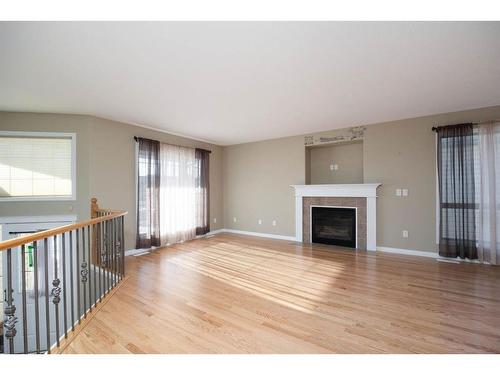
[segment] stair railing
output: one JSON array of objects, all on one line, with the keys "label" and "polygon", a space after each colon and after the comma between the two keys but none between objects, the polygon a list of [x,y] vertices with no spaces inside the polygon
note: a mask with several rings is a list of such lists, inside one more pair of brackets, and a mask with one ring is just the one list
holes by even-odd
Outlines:
[{"label": "stair railing", "polygon": [[3,258],[4,294],[4,314],[3,329],[5,353],[48,353],[60,347],[63,341],[75,330],[122,279],[125,275],[124,252],[124,223],[125,211],[98,209],[97,200],[93,197],[90,209],[97,214],[89,220],[38,232],[0,242],[0,254]]}]

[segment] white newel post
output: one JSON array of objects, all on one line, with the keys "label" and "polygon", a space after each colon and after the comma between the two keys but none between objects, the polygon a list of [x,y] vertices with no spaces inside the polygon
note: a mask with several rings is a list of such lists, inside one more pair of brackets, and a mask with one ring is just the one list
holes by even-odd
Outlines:
[{"label": "white newel post", "polygon": [[376,251],[376,207],[377,189],[380,183],[367,183],[365,184],[332,184],[310,185],[291,185],[295,190],[295,236],[297,242],[303,242],[303,197],[366,197],[367,242],[367,250]]}]

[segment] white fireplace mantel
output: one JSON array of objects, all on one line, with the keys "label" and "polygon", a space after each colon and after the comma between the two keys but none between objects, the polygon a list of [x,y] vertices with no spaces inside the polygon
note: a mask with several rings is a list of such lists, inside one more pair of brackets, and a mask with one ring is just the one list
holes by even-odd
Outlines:
[{"label": "white fireplace mantel", "polygon": [[302,242],[303,222],[303,197],[365,197],[367,200],[367,207],[366,212],[367,218],[367,250],[376,250],[376,205],[377,189],[382,183],[367,183],[363,184],[328,184],[306,185],[290,185],[295,189],[296,233],[296,241]]}]

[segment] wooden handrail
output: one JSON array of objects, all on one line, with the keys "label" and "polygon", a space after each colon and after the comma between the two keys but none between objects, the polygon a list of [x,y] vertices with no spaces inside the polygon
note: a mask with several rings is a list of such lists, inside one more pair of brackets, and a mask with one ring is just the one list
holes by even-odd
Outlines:
[{"label": "wooden handrail", "polygon": [[4,241],[0,242],[0,252],[8,249],[17,247],[34,241],[38,241],[49,237],[68,232],[70,231],[100,223],[111,219],[119,217],[124,216],[129,212],[126,211],[113,211],[108,215],[102,216],[79,222],[43,231],[35,233],[30,235],[19,237]]},{"label": "wooden handrail", "polygon": [[[96,198],[91,200],[91,219],[0,242],[0,251],[5,251],[5,262],[6,274],[4,275],[6,284],[5,294],[3,334],[9,353],[50,352],[54,348],[60,348],[69,336],[86,322],[86,318],[94,312],[122,281],[125,275],[125,243],[124,218],[126,211],[108,210],[99,209]],[[31,287],[36,297],[41,290],[45,298],[44,313],[35,297],[35,320],[37,328],[41,319],[45,317],[46,343],[41,343],[40,329],[35,332],[35,342],[28,341],[27,331],[28,311],[26,307],[26,298]],[[25,275],[27,258],[34,273],[33,286],[27,286]],[[15,339],[17,334],[22,334],[22,347]],[[56,327],[54,340],[49,327]],[[16,324],[22,325],[22,332],[17,333]],[[20,260],[17,264],[12,260],[19,256]],[[21,286],[16,284],[20,278]],[[18,293],[22,295],[19,302]]]}]

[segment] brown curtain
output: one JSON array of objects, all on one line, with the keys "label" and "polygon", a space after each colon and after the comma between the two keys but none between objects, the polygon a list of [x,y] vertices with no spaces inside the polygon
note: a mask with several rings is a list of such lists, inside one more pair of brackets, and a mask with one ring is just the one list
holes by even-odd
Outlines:
[{"label": "brown curtain", "polygon": [[210,206],[209,197],[210,193],[209,184],[209,159],[210,151],[196,148],[195,152],[195,156],[197,167],[196,190],[196,202],[197,208],[196,213],[197,217],[196,222],[196,235],[202,235],[208,233],[210,230],[210,211],[209,213]]},{"label": "brown curtain", "polygon": [[439,254],[444,257],[477,259],[476,234],[476,221],[475,217],[477,207],[475,190],[474,171],[474,142],[476,141],[472,124],[459,124],[437,128],[438,139],[437,156],[439,189],[440,225]]},{"label": "brown curtain", "polygon": [[137,138],[138,146],[138,164],[137,168],[138,174],[137,179],[138,183],[137,210],[137,225],[136,248],[149,248],[153,246],[160,246],[160,209],[159,205],[160,195],[160,142],[142,138]]}]

